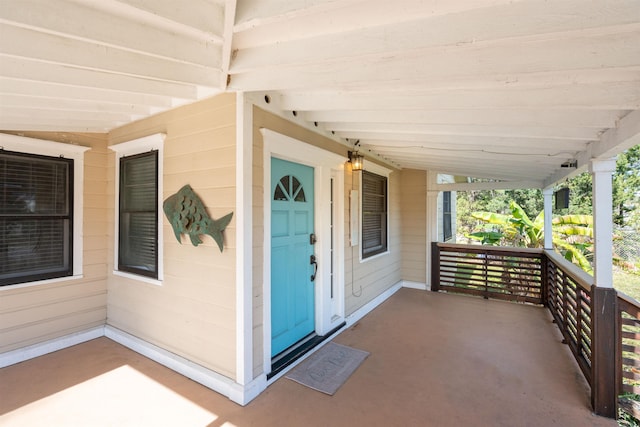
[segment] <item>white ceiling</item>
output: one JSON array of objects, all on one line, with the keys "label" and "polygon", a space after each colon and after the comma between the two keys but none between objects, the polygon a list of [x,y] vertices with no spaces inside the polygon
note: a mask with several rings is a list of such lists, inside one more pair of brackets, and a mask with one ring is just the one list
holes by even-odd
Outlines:
[{"label": "white ceiling", "polygon": [[640,141],[640,0],[112,0],[0,0],[0,129],[103,132],[143,117],[225,91],[241,91],[271,98],[273,107],[287,114],[296,111],[296,118],[359,147],[368,156],[378,156],[399,167],[437,170],[443,173],[524,182],[532,186],[545,186],[573,171],[560,165],[576,159],[581,167],[591,158],[614,155]]}]

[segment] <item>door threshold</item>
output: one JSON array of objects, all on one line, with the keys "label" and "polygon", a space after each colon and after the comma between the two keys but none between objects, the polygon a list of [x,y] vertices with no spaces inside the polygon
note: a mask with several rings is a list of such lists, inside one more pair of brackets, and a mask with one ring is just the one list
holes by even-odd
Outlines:
[{"label": "door threshold", "polygon": [[272,358],[271,371],[267,376],[267,380],[272,378],[306,354],[318,345],[331,337],[347,323],[344,322],[325,335],[321,336],[318,335],[314,332],[308,335],[287,349],[278,354]]}]

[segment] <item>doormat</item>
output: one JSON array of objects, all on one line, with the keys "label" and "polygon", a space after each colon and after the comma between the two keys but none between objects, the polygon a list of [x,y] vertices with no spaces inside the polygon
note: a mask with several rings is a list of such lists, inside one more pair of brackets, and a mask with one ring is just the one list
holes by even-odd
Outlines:
[{"label": "doormat", "polygon": [[301,384],[326,394],[333,395],[358,367],[370,353],[342,345],[333,342],[329,342],[290,372],[286,377]]}]

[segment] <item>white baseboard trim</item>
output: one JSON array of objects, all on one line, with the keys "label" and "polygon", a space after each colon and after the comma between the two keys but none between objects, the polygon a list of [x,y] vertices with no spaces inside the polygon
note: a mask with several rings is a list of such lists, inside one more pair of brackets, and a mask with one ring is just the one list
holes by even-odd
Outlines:
[{"label": "white baseboard trim", "polygon": [[238,404],[244,406],[254,399],[266,389],[267,385],[267,380],[266,375],[263,374],[249,383],[243,386],[237,383],[233,383],[228,396],[229,399]]},{"label": "white baseboard trim", "polygon": [[399,281],[399,282],[392,286],[369,302],[345,318],[346,323],[345,328],[347,328],[351,326],[361,319],[367,314],[373,310],[379,305],[385,301],[403,287],[403,281]]},{"label": "white baseboard trim", "polygon": [[6,367],[18,363],[41,356],[94,339],[104,336],[104,326],[99,326],[83,331],[74,333],[18,349],[6,352],[0,354],[0,368]]},{"label": "white baseboard trim", "polygon": [[93,328],[29,346],[6,352],[0,354],[0,368],[2,368],[66,348],[104,336],[201,384],[227,397],[236,403],[243,406],[247,404],[265,390],[267,385],[266,375],[262,375],[244,386],[231,379],[159,347],[111,326],[107,325]]},{"label": "white baseboard trim", "polygon": [[[105,329],[105,336],[120,344],[185,376],[227,397],[231,400],[243,406],[258,395],[266,386],[266,377],[263,381],[259,378],[244,386],[238,384],[231,379],[180,356],[111,326],[107,325]],[[260,387],[264,381],[264,387]]]},{"label": "white baseboard trim", "polygon": [[[268,385],[266,375],[261,375],[246,385],[238,384],[233,380],[220,374],[116,328],[107,325],[94,328],[23,348],[0,354],[0,368],[8,366],[97,338],[104,336],[199,383],[227,397],[234,402],[243,406],[247,404],[265,390]],[[419,289],[426,289],[426,285],[403,281],[399,281],[350,315],[346,317],[344,326],[338,333],[353,325],[403,287],[411,287]]]},{"label": "white baseboard trim", "polygon": [[402,280],[402,287],[421,290],[430,290],[430,286],[429,286],[425,283],[416,282],[408,281],[404,280],[403,282]]}]

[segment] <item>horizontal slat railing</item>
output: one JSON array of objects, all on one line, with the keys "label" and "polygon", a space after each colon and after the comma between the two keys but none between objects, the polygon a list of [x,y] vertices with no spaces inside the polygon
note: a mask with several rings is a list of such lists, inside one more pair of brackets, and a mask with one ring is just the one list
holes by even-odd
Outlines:
[{"label": "horizontal slat railing", "polygon": [[631,394],[640,395],[640,303],[632,298],[622,293],[618,292],[617,304],[618,304],[617,326],[618,334],[618,349],[617,353],[618,357],[618,393],[622,395],[619,401],[619,405],[621,409],[629,413],[637,419],[640,419],[640,408],[638,402],[630,400],[625,397]]},{"label": "horizontal slat railing", "polygon": [[578,364],[590,385],[592,385],[592,353],[593,327],[591,314],[592,306],[591,288],[593,283],[593,278],[552,251],[545,251],[545,257],[547,276],[547,290],[548,296],[547,305],[564,338],[564,342],[568,344]]},{"label": "horizontal slat railing", "polygon": [[432,289],[436,286],[440,290],[450,292],[474,295],[488,298],[539,304],[543,304],[542,269],[542,251],[533,249],[519,248],[502,248],[483,246],[448,244],[437,243],[433,247],[434,256],[438,258],[435,265],[439,265],[437,283],[432,282]]},{"label": "horizontal slat railing", "polygon": [[475,295],[490,298],[546,305],[584,375],[591,387],[593,407],[596,413],[614,417],[616,396],[622,394],[618,407],[640,419],[640,402],[624,398],[629,395],[640,395],[640,303],[610,287],[595,287],[593,277],[552,250],[546,250],[437,243],[432,243],[432,267],[431,290]]}]

